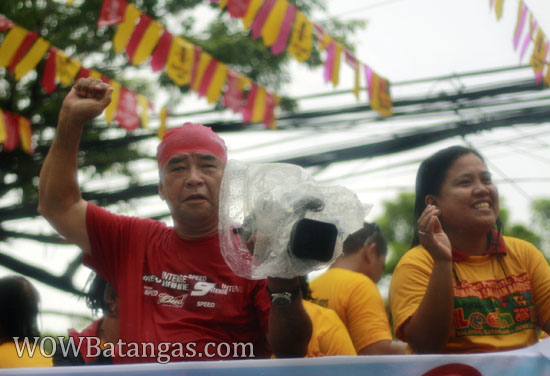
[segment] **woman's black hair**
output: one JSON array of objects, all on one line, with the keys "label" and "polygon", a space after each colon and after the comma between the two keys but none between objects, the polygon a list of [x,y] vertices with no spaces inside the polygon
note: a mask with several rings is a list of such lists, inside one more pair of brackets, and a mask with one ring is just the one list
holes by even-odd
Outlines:
[{"label": "woman's black hair", "polygon": [[376,243],[376,251],[378,256],[387,255],[387,243],[379,227],[376,222],[369,223],[365,222],[362,228],[351,234],[345,239],[343,246],[343,253],[346,255],[354,253],[367,244],[367,241]]},{"label": "woman's black hair", "polygon": [[21,276],[7,276],[0,279],[0,343],[13,340],[12,337],[28,338],[37,337],[40,335],[38,330],[37,317],[39,310],[39,294],[35,287],[25,278]]},{"label": "woman's black hair", "polygon": [[[414,233],[411,248],[419,245],[419,241],[417,227],[417,221],[422,214],[426,207],[425,200],[426,196],[431,195],[439,195],[448,170],[456,160],[465,155],[469,154],[473,154],[479,158],[484,163],[486,162],[478,151],[472,148],[456,145],[440,150],[422,162],[418,170],[416,180],[414,218]],[[497,228],[500,235],[502,225],[499,217],[497,220]]]},{"label": "woman's black hair", "polygon": [[300,288],[302,297],[305,300],[311,301],[312,299],[312,293],[310,288],[309,285],[307,276],[300,276],[299,279]]},{"label": "woman's black hair", "polygon": [[87,305],[92,311],[95,315],[99,310],[102,310],[104,314],[108,314],[111,308],[110,305],[111,303],[108,298],[108,294],[111,293],[116,297],[116,293],[111,285],[103,279],[100,275],[96,274],[92,274],[89,278],[93,278],[86,296],[86,301]]}]

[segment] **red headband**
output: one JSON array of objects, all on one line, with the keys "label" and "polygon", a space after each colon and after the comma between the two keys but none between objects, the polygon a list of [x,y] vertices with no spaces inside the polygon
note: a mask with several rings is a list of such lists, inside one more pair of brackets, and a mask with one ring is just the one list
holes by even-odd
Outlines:
[{"label": "red headband", "polygon": [[212,154],[220,158],[223,162],[227,162],[227,150],[224,142],[212,129],[201,124],[194,124],[186,121],[182,126],[169,130],[164,136],[161,143],[157,146],[157,162],[160,170],[164,165],[173,155],[181,153],[198,152]]}]

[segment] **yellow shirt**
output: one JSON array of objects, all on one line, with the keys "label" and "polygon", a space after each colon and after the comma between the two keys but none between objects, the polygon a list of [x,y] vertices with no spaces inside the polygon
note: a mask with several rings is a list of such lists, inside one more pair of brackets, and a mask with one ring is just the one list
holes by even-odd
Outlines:
[{"label": "yellow shirt", "polygon": [[[26,350],[22,352],[22,356],[19,358],[14,341],[10,341],[0,345],[0,368],[13,368],[36,367],[52,367],[52,358],[44,357],[40,352],[39,345],[37,344],[34,354],[31,356]],[[22,343],[20,348],[24,348]]]},{"label": "yellow shirt", "polygon": [[393,340],[384,303],[375,283],[365,275],[342,268],[331,268],[309,283],[314,301],[319,305],[334,309],[346,327],[349,333],[357,352],[374,343],[383,340]]},{"label": "yellow shirt", "polygon": [[307,357],[315,357],[345,355],[357,355],[354,347],[348,332],[336,313],[330,309],[324,308],[308,301],[303,300],[304,307],[311,319],[313,328],[312,336],[308,345]]},{"label": "yellow shirt", "polygon": [[[495,255],[469,256],[462,260],[453,262],[459,282],[453,279],[454,296],[453,326],[451,327],[449,339],[444,351],[448,353],[463,353],[501,351],[529,346],[537,342],[537,327],[542,327],[550,318],[550,269],[541,252],[529,243],[515,238],[505,237],[506,254],[501,256],[501,264],[497,261]],[[433,259],[422,246],[417,246],[406,253],[399,262],[394,272],[390,289],[390,308],[397,337],[403,340],[402,326],[416,311],[425,293],[433,266]]]}]

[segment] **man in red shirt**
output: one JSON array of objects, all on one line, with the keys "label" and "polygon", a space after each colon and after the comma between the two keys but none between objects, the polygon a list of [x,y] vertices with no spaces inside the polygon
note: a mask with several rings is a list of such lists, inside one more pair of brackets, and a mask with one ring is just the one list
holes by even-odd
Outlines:
[{"label": "man in red shirt", "polygon": [[40,174],[39,199],[39,212],[46,217],[59,233],[82,248],[84,263],[102,275],[118,291],[120,310],[120,339],[116,345],[117,362],[231,359],[249,357],[269,357],[272,352],[278,357],[300,357],[305,355],[311,332],[311,323],[302,305],[298,279],[269,278],[265,281],[251,281],[235,275],[227,265],[220,253],[218,235],[218,196],[227,156],[224,141],[207,127],[188,123],[167,132],[157,151],[160,180],[159,194],[169,207],[174,225],[170,227],[158,221],[116,215],[82,199],[76,178],[78,146],[84,123],[102,113],[111,100],[112,88],[101,81],[88,78],[79,80],[64,100],[60,113],[56,134]]}]

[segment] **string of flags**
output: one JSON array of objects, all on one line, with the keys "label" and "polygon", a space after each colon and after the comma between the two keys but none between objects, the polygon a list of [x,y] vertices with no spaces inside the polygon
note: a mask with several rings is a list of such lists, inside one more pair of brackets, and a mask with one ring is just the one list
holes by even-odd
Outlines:
[{"label": "string of flags", "polygon": [[81,62],[68,56],[62,51],[53,46],[46,40],[36,34],[18,25],[0,14],[0,32],[7,31],[0,48],[0,67],[6,67],[9,74],[13,75],[16,81],[20,80],[36,68],[41,60],[46,57],[43,71],[40,80],[41,85],[47,94],[52,93],[60,83],[67,87],[80,78],[93,77],[110,84],[114,89],[111,103],[105,111],[106,122],[110,124],[116,119],[120,126],[130,131],[140,127],[148,127],[148,111],[152,106],[149,100],[142,95],[134,92],[112,79],[95,70],[84,67]]},{"label": "string of flags", "polygon": [[[523,0],[519,0],[517,12],[517,17],[512,40],[513,46],[515,51],[520,50],[520,62],[522,61],[531,43],[533,43],[532,53],[530,59],[530,64],[533,70],[537,84],[542,85],[550,86],[550,63],[548,58],[550,42],[534,16],[533,12],[526,5]],[[504,5],[504,0],[489,0],[490,11],[494,11],[497,21],[502,18]]]},{"label": "string of flags", "polygon": [[321,50],[326,52],[325,56],[323,77],[325,82],[331,82],[334,87],[338,85],[342,55],[344,55],[346,64],[354,71],[355,76],[353,93],[359,99],[361,70],[363,71],[367,82],[367,91],[371,107],[382,115],[387,116],[392,115],[392,103],[390,93],[390,84],[388,80],[377,73],[369,66],[359,61],[350,50],[330,36],[320,25],[311,22],[306,16],[287,0],[208,0],[212,3],[217,3],[220,9],[226,8],[231,17],[241,19],[244,29],[251,29],[252,39],[257,39],[261,36],[264,44],[268,47],[273,55],[280,54],[286,50],[297,60],[301,62],[306,61],[310,57],[315,39]]},{"label": "string of flags", "polygon": [[124,52],[129,62],[136,66],[149,60],[152,70],[156,72],[163,70],[178,87],[187,85],[201,97],[205,97],[209,103],[215,103],[222,97],[221,105],[243,115],[243,122],[263,123],[267,128],[276,129],[275,109],[281,99],[247,77],[235,71],[183,37],[173,35],[163,26],[125,0],[104,0],[98,22],[99,27],[104,26],[119,25],[112,40],[115,53]]}]

